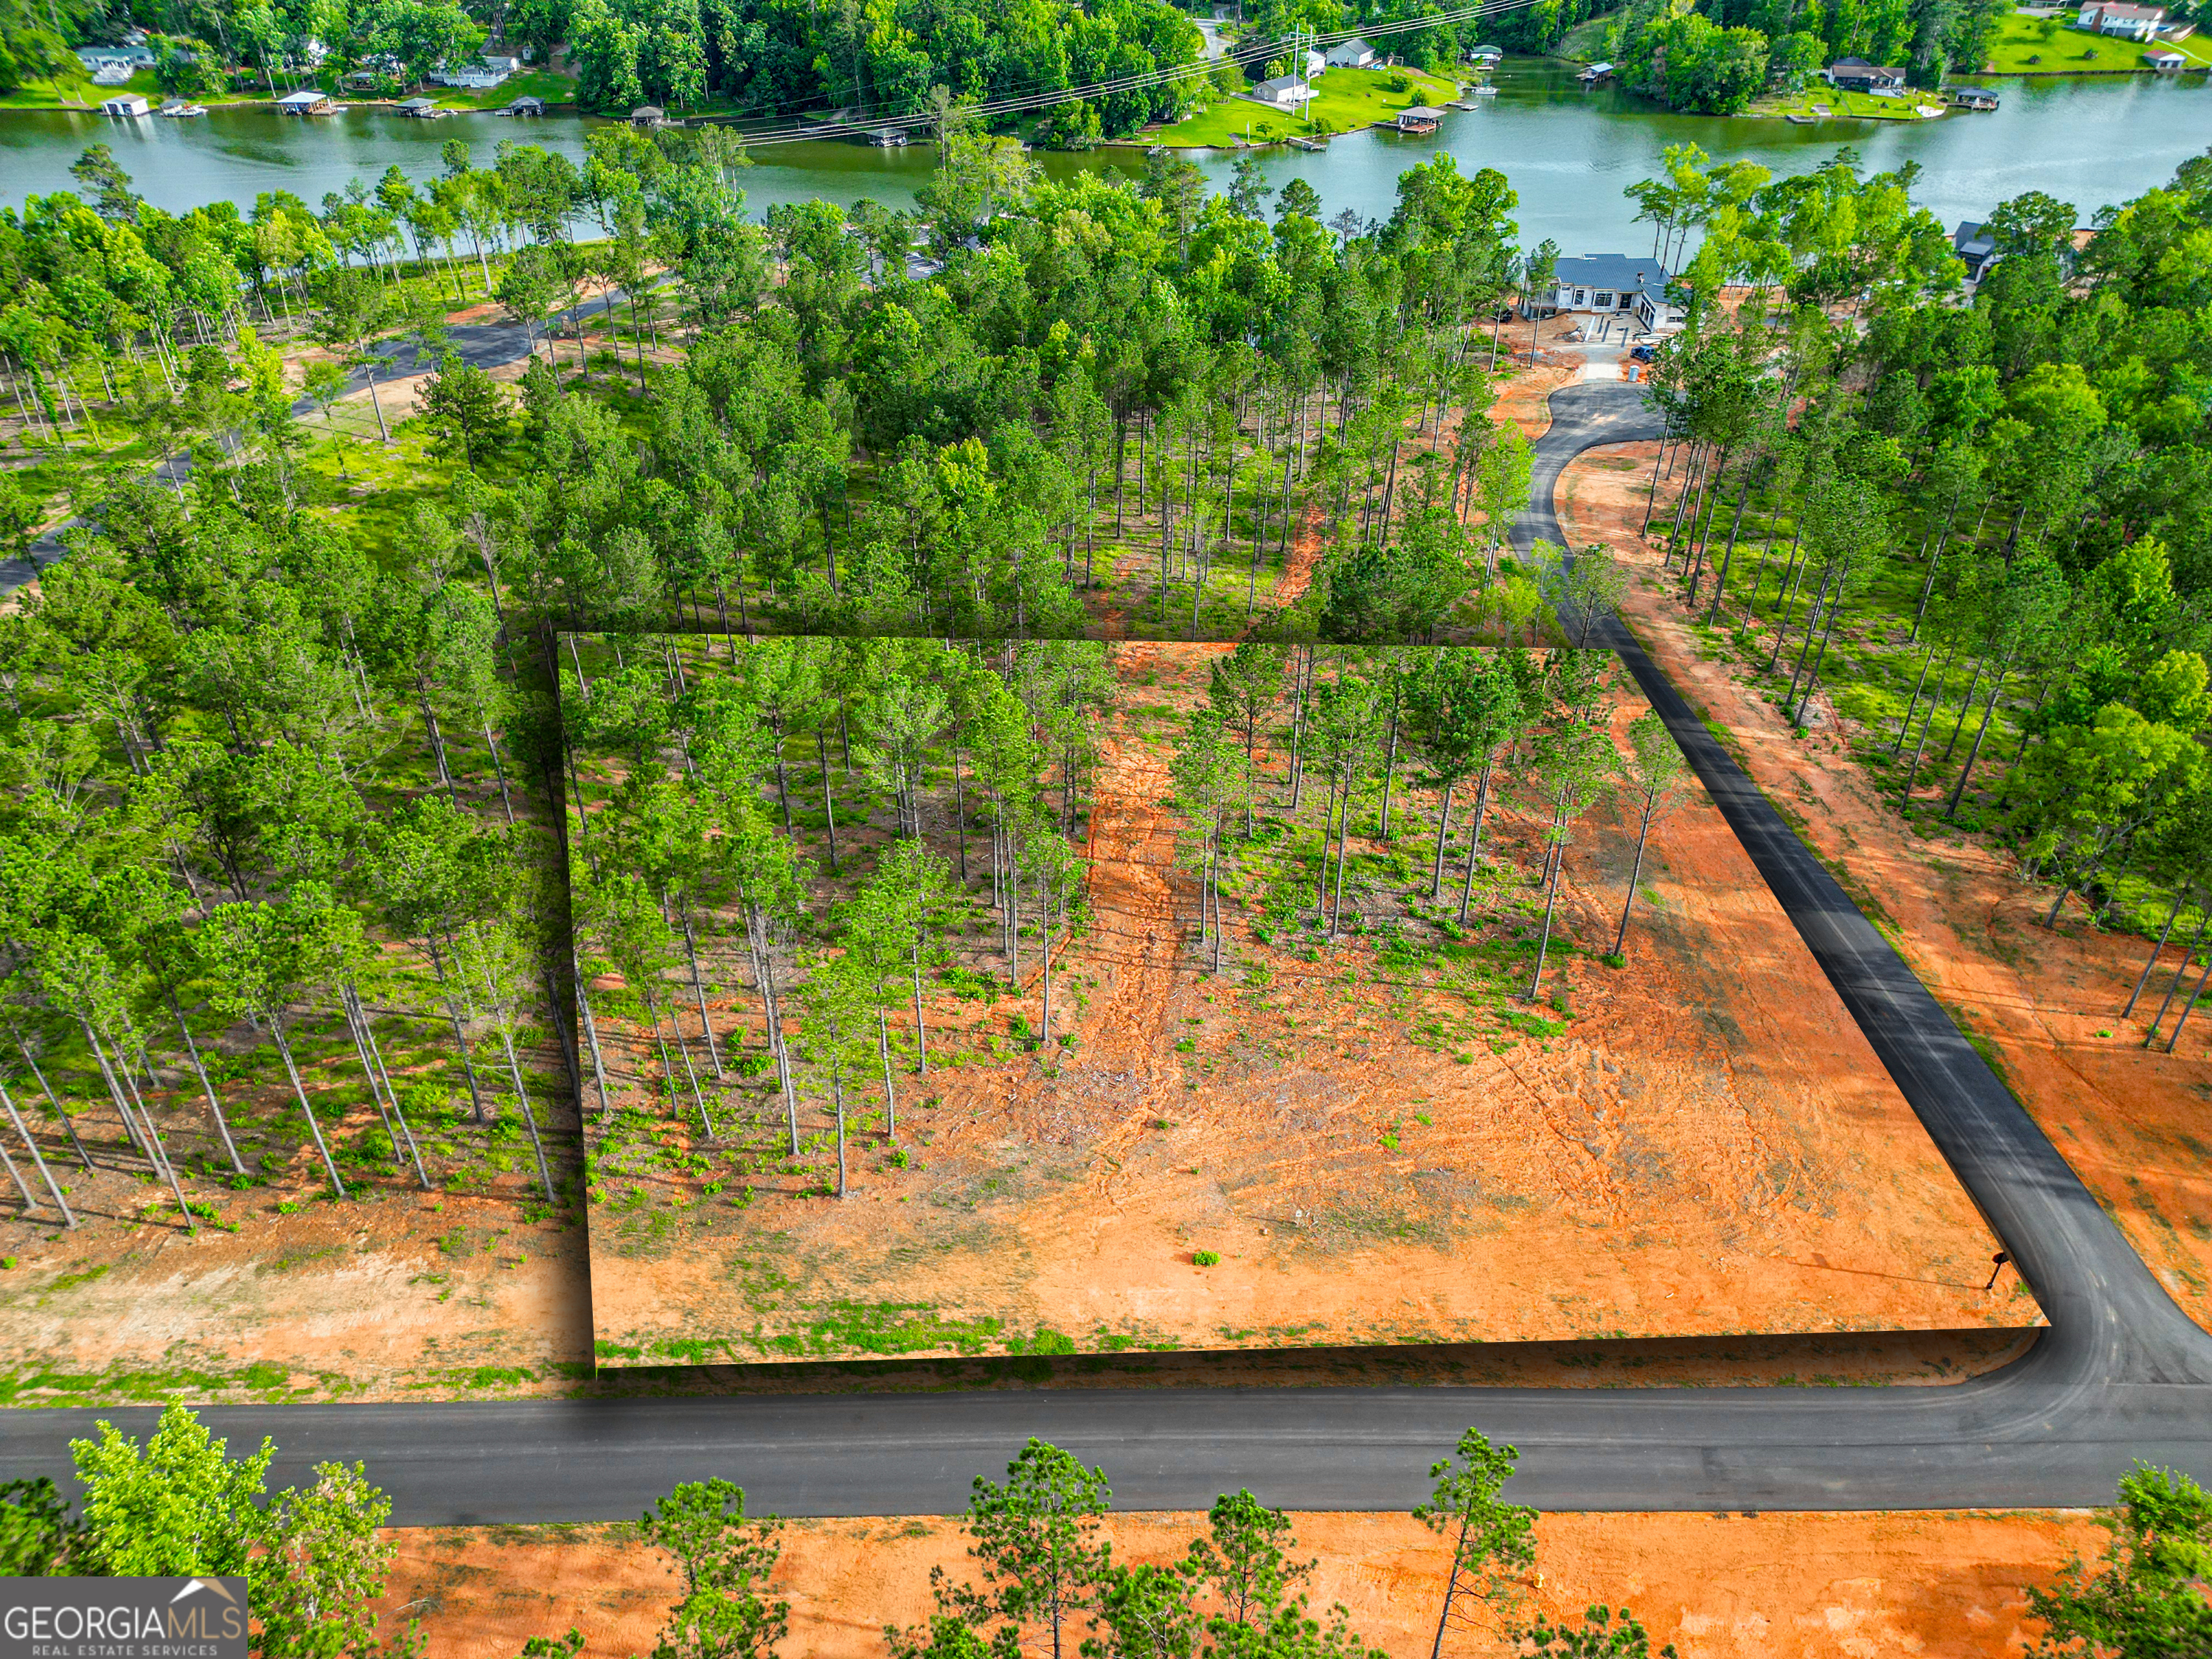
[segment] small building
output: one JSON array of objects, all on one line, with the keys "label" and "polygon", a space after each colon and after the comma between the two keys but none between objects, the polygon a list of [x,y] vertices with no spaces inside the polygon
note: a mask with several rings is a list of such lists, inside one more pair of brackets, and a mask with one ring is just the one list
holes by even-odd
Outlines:
[{"label": "small building", "polygon": [[1310,80],[1322,75],[1328,66],[1327,57],[1316,49],[1307,48],[1303,52],[1299,72],[1306,78]]},{"label": "small building", "polygon": [[1545,316],[1571,311],[1601,317],[1632,315],[1647,333],[1680,327],[1682,310],[1666,296],[1671,274],[1657,260],[1633,256],[1607,254],[1561,258],[1555,265],[1553,288],[1549,297],[1533,296],[1531,307]]},{"label": "small building", "polygon": [[1579,73],[1577,77],[1583,83],[1593,85],[1611,76],[1614,70],[1614,66],[1608,59],[1589,64]]},{"label": "small building", "polygon": [[100,107],[102,114],[118,117],[144,117],[151,112],[153,106],[148,98],[136,93],[124,93],[111,97],[103,101]]},{"label": "small building", "polygon": [[1373,47],[1362,38],[1354,37],[1333,46],[1326,54],[1327,64],[1331,67],[1368,68],[1375,64],[1376,55]]},{"label": "small building", "polygon": [[1838,89],[1864,92],[1879,95],[1894,95],[1904,90],[1907,71],[1902,67],[1877,65],[1862,58],[1853,57],[1838,59],[1824,70],[1825,78]]},{"label": "small building", "polygon": [[416,96],[403,100],[397,107],[397,113],[413,118],[434,118],[445,113],[433,99],[423,96]]},{"label": "small building", "polygon": [[1483,44],[1472,48],[1468,55],[1470,61],[1487,60],[1494,62],[1502,58],[1504,52],[1502,48],[1493,44]]},{"label": "small building", "polygon": [[648,105],[635,107],[628,118],[629,124],[636,128],[652,131],[668,124],[665,111],[660,107]]},{"label": "small building", "polygon": [[906,147],[909,142],[908,135],[903,128],[884,127],[872,130],[866,136],[866,141],[872,147],[885,149]]},{"label": "small building", "polygon": [[1999,107],[2000,99],[1996,93],[1990,89],[1972,87],[1954,87],[1948,89],[1948,100],[1954,106],[1973,111],[1995,111]]},{"label": "small building", "polygon": [[1965,266],[1967,281],[1978,282],[1998,257],[1995,242],[1981,222],[1961,221],[1955,228],[1952,239],[1954,253]]},{"label": "small building", "polygon": [[1254,86],[1249,94],[1255,100],[1277,109],[1296,112],[1316,95],[1302,77],[1296,75],[1287,75],[1261,82]]},{"label": "small building", "polygon": [[2185,54],[2167,48],[2154,47],[2144,53],[2142,60],[2147,67],[2158,73],[2179,73],[2190,61]]},{"label": "small building", "polygon": [[542,99],[531,95],[523,95],[514,100],[501,113],[508,117],[528,118],[543,117],[546,106]]},{"label": "small building", "polygon": [[1395,118],[1395,130],[1402,136],[1429,136],[1437,132],[1440,119],[1435,111],[1425,107],[1415,107],[1403,111]]},{"label": "small building", "polygon": [[331,112],[333,106],[328,94],[316,88],[306,88],[285,94],[274,101],[274,106],[279,112],[302,116],[326,114]]},{"label": "small building", "polygon": [[2122,3],[2118,0],[2086,0],[2077,15],[2077,27],[2100,34],[2147,42],[2154,39],[2167,16],[2164,7]]}]

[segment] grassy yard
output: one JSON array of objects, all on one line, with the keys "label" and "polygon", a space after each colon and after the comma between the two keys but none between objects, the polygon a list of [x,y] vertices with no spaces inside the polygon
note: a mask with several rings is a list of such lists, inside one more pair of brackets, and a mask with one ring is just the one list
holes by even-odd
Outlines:
[{"label": "grassy yard", "polygon": [[445,108],[482,112],[504,109],[516,99],[525,96],[536,96],[550,105],[574,103],[577,84],[575,77],[539,69],[527,70],[511,76],[499,86],[476,91],[450,88],[435,89],[439,106]]},{"label": "grassy yard", "polygon": [[[1302,117],[1271,109],[1243,97],[1224,100],[1175,125],[1148,136],[1150,142],[1170,147],[1235,147],[1249,136],[1254,143],[1277,141],[1287,137],[1348,131],[1391,118],[1412,105],[1416,88],[1429,106],[1441,106],[1458,95],[1455,82],[1413,70],[1339,69],[1329,70],[1313,84],[1317,94]],[[1405,90],[1391,91],[1390,82],[1403,76]]]},{"label": "grassy yard", "polygon": [[1607,36],[1617,18],[1607,13],[1589,18],[1570,29],[1553,50],[1552,56],[1572,62],[1589,63],[1605,58],[1607,51]]},{"label": "grassy yard", "polygon": [[1769,116],[1804,115],[1820,118],[1855,118],[1893,121],[1913,121],[1925,118],[1916,112],[1919,105],[1940,106],[1942,94],[1908,88],[1903,97],[1883,97],[1866,93],[1844,90],[1817,83],[1793,94],[1778,95],[1755,101],[1752,113]]},{"label": "grassy yard", "polygon": [[[2038,75],[2075,73],[2118,73],[2140,71],[2146,47],[2133,40],[2090,34],[2075,27],[2071,16],[2037,18],[2014,13],[2001,19],[1991,38],[1989,59],[1978,74]],[[2185,52],[2203,45],[2193,39],[2179,48]]]}]

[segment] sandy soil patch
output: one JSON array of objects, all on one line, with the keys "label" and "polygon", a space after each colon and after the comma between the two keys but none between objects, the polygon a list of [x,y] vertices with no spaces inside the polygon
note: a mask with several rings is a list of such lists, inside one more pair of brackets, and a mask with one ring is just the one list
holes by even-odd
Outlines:
[{"label": "sandy soil patch", "polygon": [[1638,536],[1655,447],[1644,443],[1592,453],[1571,465],[1561,481],[1560,513],[1574,539],[1602,538],[1620,550],[1643,579],[1632,585],[1626,611],[1642,641],[1687,695],[1724,726],[1754,778],[1832,866],[1847,869],[1854,893],[1891,931],[1917,974],[1969,1032],[1995,1046],[2001,1073],[2190,1316],[2212,1330],[2212,1132],[2206,1129],[2204,1101],[2212,1097],[2212,1029],[2201,1008],[2172,1055],[2142,1046],[2182,950],[2173,943],[2131,1020],[2118,1018],[2148,951],[2142,940],[2094,933],[2077,904],[2050,931],[2039,925],[2049,898],[2021,883],[2014,862],[2000,849],[1962,837],[1920,838],[1853,764],[1831,708],[1807,738],[1795,738],[1765,695],[1741,678],[1764,663],[1707,657],[1686,629],[1656,552]]},{"label": "sandy soil patch", "polygon": [[118,1206],[144,1201],[137,1177],[106,1170],[88,1178],[80,1170],[64,1178],[85,1222],[74,1235],[12,1217],[0,1222],[0,1254],[13,1263],[0,1277],[0,1352],[9,1356],[0,1395],[10,1405],[167,1398],[396,1398],[552,1385],[590,1373],[590,1287],[580,1227],[554,1218],[532,1222],[520,1213],[528,1189],[482,1195],[362,1188],[361,1200],[342,1206],[315,1200],[287,1215],[267,1190],[223,1206],[236,1231],[204,1227],[192,1238],[175,1226],[125,1223]]},{"label": "sandy soil patch", "polygon": [[[2025,1587],[2046,1581],[2071,1553],[2094,1554],[2105,1534],[2083,1514],[1966,1512],[1923,1515],[1548,1515],[1538,1522],[1539,1571],[1530,1604],[1553,1616],[1576,1617],[1593,1600],[1629,1605],[1659,1642],[1674,1642],[1684,1659],[1867,1659],[1873,1655],[2014,1656],[2028,1644]],[[661,1556],[614,1528],[434,1528],[392,1534],[401,1550],[384,1608],[422,1620],[428,1659],[508,1659],[528,1637],[580,1629],[590,1659],[650,1651],[676,1588]],[[929,1610],[929,1570],[966,1571],[965,1535],[952,1521],[898,1518],[795,1522],[787,1527],[774,1586],[792,1605],[791,1638],[782,1650],[817,1659],[879,1659],[885,1623],[915,1623]],[[1341,1601],[1366,1639],[1398,1656],[1428,1652],[1445,1560],[1435,1536],[1402,1514],[1302,1514],[1294,1517],[1301,1552],[1321,1560],[1310,1585],[1317,1607]],[[1107,1519],[1117,1557],[1166,1562],[1205,1529],[1202,1515],[1134,1512]],[[1498,1644],[1474,1631],[1452,1637],[1454,1654],[1497,1653]]]},{"label": "sandy soil patch", "polygon": [[[1102,727],[1105,751],[1089,828],[1094,926],[1059,958],[1060,1008],[1076,1004],[1074,1052],[1048,1077],[1034,1057],[969,1053],[902,1108],[903,1152],[878,1129],[854,1138],[850,1198],[829,1198],[812,1177],[751,1182],[742,1194],[639,1188],[593,1204],[593,1310],[601,1358],[614,1363],[1206,1347],[1480,1342],[2024,1326],[2039,1315],[2012,1281],[1984,1292],[1994,1243],[1709,801],[1687,799],[1650,854],[1625,970],[1604,966],[1633,850],[1623,825],[1601,816],[1571,853],[1559,934],[1586,942],[1550,980],[1571,1018],[1386,971],[1365,943],[1260,942],[1253,913],[1231,917],[1234,970],[1212,976],[1195,948],[1195,882],[1177,854],[1166,765],[1170,737],[1223,647],[1115,646],[1115,671],[1133,690]],[[1392,877],[1425,887],[1429,835],[1402,780],[1393,842],[1364,841],[1378,904]],[[1538,826],[1508,804],[1492,831],[1511,870],[1534,872]],[[1019,1000],[933,1014],[984,1033],[1037,1010],[1031,985]],[[1512,876],[1497,904],[1501,950],[1528,933]],[[717,1019],[743,1020],[744,998],[723,995]]]}]

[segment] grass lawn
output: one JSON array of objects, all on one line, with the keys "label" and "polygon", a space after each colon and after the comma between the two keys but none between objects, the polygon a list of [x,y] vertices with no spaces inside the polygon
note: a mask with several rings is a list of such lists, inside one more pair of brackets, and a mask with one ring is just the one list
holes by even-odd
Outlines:
[{"label": "grass lawn", "polygon": [[[142,69],[128,82],[118,86],[94,86],[88,78],[58,78],[52,81],[29,80],[11,93],[0,96],[0,109],[75,108],[96,110],[106,99],[127,92],[141,94],[158,106],[169,95],[161,89],[156,71]],[[196,95],[193,100],[207,106],[265,101],[270,94],[258,88],[237,94],[205,94]]]},{"label": "grass lawn", "polygon": [[[1348,131],[1392,118],[1412,104],[1415,88],[1420,89],[1428,106],[1441,106],[1458,95],[1455,82],[1411,70],[1328,70],[1313,83],[1317,94],[1302,117],[1271,109],[1243,97],[1224,100],[1180,123],[1149,136],[1150,142],[1170,147],[1233,147],[1243,141],[1248,131],[1255,143],[1279,140],[1286,137]],[[1407,82],[1405,91],[1390,91],[1389,83],[1400,76]]]},{"label": "grass lawn", "polygon": [[1560,40],[1550,55],[1573,62],[1588,63],[1604,58],[1607,49],[1607,37],[1615,19],[1610,13],[1589,18],[1570,29]]},{"label": "grass lawn", "polygon": [[[1843,90],[1816,83],[1796,94],[1761,99],[1753,104],[1751,112],[1766,116],[1807,115],[1820,118],[1859,118],[1893,121],[1911,121],[1925,118],[1916,114],[1917,105],[1941,105],[1942,94],[1908,88],[1904,97],[1883,97],[1861,92]],[[1829,116],[1823,118],[1818,106],[1825,106]]]},{"label": "grass lawn", "polygon": [[[2132,40],[2091,34],[2075,27],[2070,16],[2039,18],[2014,13],[2001,19],[1991,37],[1988,63],[1978,73],[2012,75],[2137,71],[2147,47]],[[2185,52],[2202,44],[2192,39],[2179,48]]]},{"label": "grass lawn", "polygon": [[451,88],[437,89],[437,102],[441,107],[477,112],[504,109],[517,98],[534,95],[550,105],[574,103],[577,83],[574,77],[541,69],[532,69],[510,76],[499,86],[474,91]]}]

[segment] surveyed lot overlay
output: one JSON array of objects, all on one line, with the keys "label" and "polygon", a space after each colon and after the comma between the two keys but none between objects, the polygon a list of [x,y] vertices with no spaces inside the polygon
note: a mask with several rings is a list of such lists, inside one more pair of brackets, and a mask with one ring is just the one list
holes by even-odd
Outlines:
[{"label": "surveyed lot overlay", "polygon": [[[1713,807],[1689,781],[1647,846],[1620,966],[1609,962],[1637,847],[1634,815],[1602,798],[1570,828],[1539,999],[1528,1000],[1541,927],[1551,808],[1510,754],[1456,784],[1437,865],[1444,791],[1427,768],[1407,689],[1441,653],[1285,648],[1227,729],[1237,766],[1218,841],[1194,781],[1192,727],[1231,647],[1079,642],[973,648],[933,642],[572,637],[562,641],[571,878],[580,959],[594,1337],[601,1364],[2021,1327],[2041,1316],[2014,1280],[1985,1289],[1996,1244]],[[1616,748],[1645,707],[1617,669],[1602,696]]]}]

